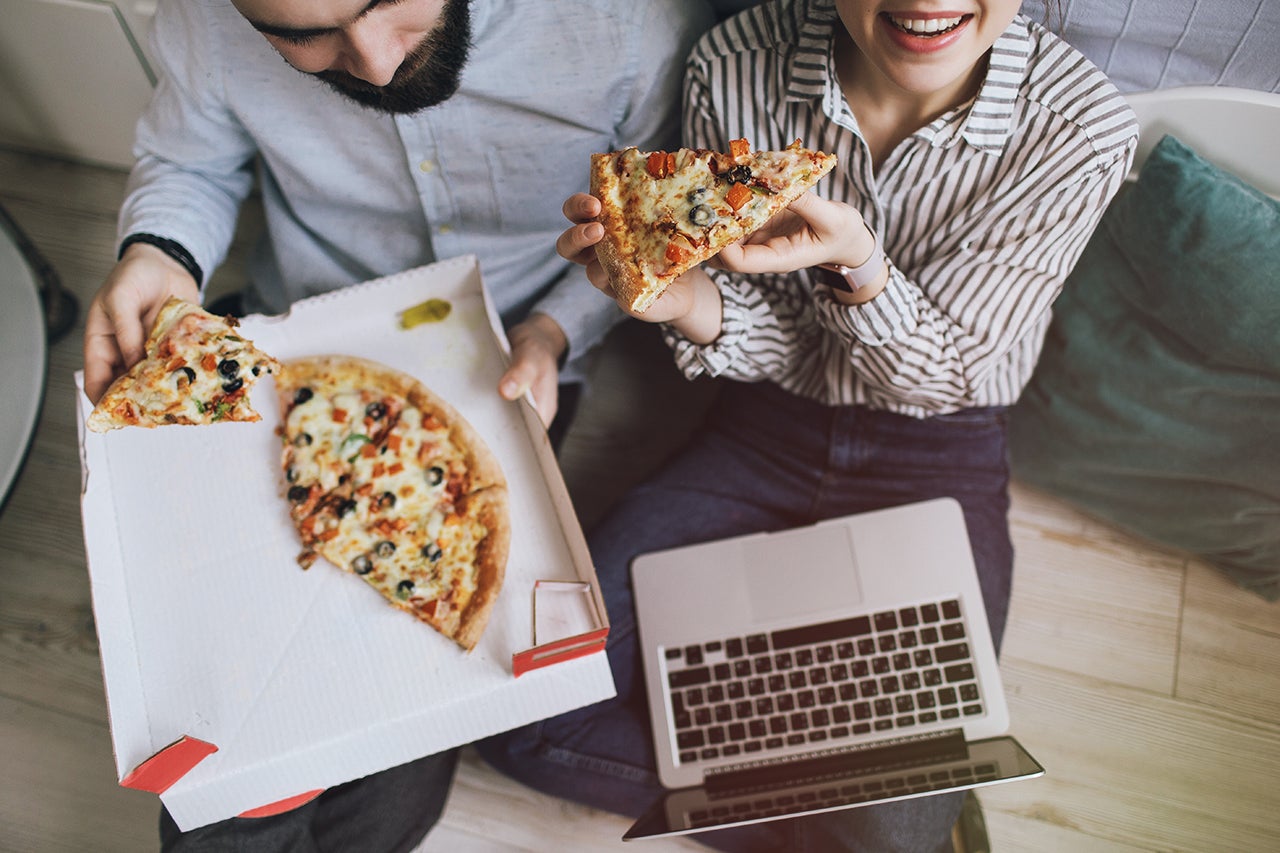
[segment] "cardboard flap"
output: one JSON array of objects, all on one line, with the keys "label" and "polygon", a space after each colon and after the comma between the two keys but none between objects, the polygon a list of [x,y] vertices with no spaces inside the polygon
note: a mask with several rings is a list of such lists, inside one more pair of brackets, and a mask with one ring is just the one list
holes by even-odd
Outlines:
[{"label": "cardboard flap", "polygon": [[534,633],[534,647],[513,655],[512,663],[513,675],[519,676],[532,670],[571,660],[604,650],[609,628],[594,584],[581,581],[575,582],[540,580],[535,583],[533,593]]},{"label": "cardboard flap", "polygon": [[124,776],[120,781],[121,786],[158,794],[163,793],[209,755],[217,751],[217,747],[213,744],[184,735],[179,739],[150,757]]}]

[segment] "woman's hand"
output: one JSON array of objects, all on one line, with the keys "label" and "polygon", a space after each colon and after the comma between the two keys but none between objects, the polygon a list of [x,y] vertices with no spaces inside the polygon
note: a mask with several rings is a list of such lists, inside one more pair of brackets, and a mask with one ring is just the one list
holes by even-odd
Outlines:
[{"label": "woman's hand", "polygon": [[875,241],[858,210],[850,205],[820,198],[808,191],[745,240],[722,249],[714,265],[730,271],[748,273],[787,273],[825,263],[835,263],[853,267],[865,262],[874,251]]},{"label": "woman's hand", "polygon": [[671,323],[694,339],[706,338],[713,339],[719,333],[720,304],[718,291],[705,273],[695,268],[674,280],[642,314],[633,310],[619,298],[596,254],[595,247],[604,238],[604,228],[596,219],[602,211],[600,200],[588,194],[578,192],[565,201],[562,211],[572,225],[557,238],[556,248],[561,257],[585,267],[588,279],[595,288],[618,303],[619,307],[630,316],[650,323]]}]

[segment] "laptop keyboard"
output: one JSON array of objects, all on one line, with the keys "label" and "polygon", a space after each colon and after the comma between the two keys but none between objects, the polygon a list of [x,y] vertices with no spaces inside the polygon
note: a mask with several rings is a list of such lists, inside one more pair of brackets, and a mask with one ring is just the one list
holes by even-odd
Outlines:
[{"label": "laptop keyboard", "polygon": [[876,732],[890,736],[921,726],[979,715],[984,712],[959,601],[945,600],[836,621],[665,649],[667,681],[681,764],[754,754],[801,744],[820,746],[827,742]]}]

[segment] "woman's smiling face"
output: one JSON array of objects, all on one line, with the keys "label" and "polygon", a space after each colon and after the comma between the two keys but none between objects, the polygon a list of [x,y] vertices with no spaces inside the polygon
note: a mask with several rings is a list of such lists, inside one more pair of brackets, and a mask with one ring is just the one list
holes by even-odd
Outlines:
[{"label": "woman's smiling face", "polygon": [[1016,15],[1020,7],[1020,0],[835,0],[839,16],[863,59],[857,64],[864,70],[873,69],[886,81],[903,92],[931,99],[939,96],[960,101],[966,99],[974,75],[987,52]]}]

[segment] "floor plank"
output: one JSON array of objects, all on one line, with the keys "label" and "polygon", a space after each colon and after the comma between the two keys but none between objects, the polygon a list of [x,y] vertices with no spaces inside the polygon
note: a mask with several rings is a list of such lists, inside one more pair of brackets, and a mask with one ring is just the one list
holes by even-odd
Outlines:
[{"label": "floor plank", "polygon": [[1280,603],[1271,603],[1241,589],[1205,564],[1193,563],[1188,573],[1176,694],[1179,698],[1266,721],[1280,721]]},{"label": "floor plank", "polygon": [[[1032,660],[1043,665],[1166,694],[1172,694],[1176,669],[1184,557],[1153,552],[1131,539],[1086,534],[1086,521],[1058,503],[1056,521],[1047,520],[1045,513],[1053,508],[1042,502],[1034,515],[1019,510],[1011,521],[1015,548],[1015,588],[1002,653],[1005,660]],[[1031,493],[1017,490],[1015,501]]]},{"label": "floor plank", "polygon": [[[988,811],[1007,812],[1081,834],[1081,850],[1097,839],[1157,850],[1218,851],[1259,851],[1273,849],[1280,838],[1280,723],[1264,723],[1109,682],[1007,659],[1001,668],[1010,692],[1014,734],[1046,768],[1046,778],[984,789],[982,801]],[[993,837],[993,849],[1004,850],[1005,839]]]},{"label": "floor plank", "polygon": [[129,853],[156,848],[158,801],[153,795],[122,788],[117,785],[106,721],[87,722],[32,703],[0,695],[0,766],[4,767],[4,781],[0,783],[0,850],[22,853],[83,853],[87,851]]}]

